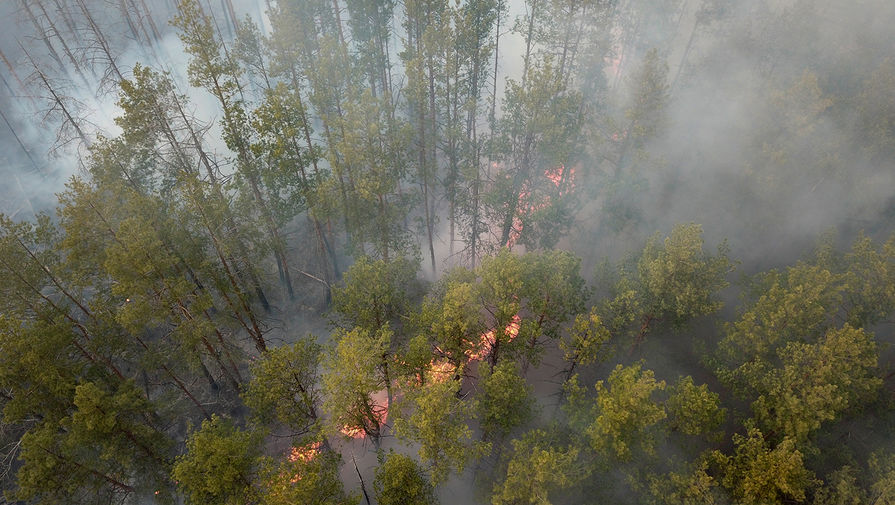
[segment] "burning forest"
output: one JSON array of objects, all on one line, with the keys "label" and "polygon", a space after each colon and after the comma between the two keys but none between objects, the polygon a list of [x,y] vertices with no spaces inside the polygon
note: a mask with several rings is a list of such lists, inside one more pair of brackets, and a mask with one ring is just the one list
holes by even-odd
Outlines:
[{"label": "burning forest", "polygon": [[617,504],[872,505],[895,503],[895,60],[895,5],[888,1],[770,0],[10,0],[0,3],[8,28],[0,37],[0,475],[3,503],[253,505]]}]

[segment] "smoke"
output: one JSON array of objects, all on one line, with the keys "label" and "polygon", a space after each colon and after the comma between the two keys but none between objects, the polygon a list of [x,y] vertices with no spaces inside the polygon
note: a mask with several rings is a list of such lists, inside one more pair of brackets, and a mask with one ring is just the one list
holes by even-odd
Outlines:
[{"label": "smoke", "polygon": [[[821,232],[833,229],[849,237],[862,229],[874,236],[891,232],[892,189],[895,179],[891,157],[875,156],[857,133],[864,112],[856,101],[875,71],[885,60],[894,35],[884,19],[893,20],[893,8],[888,2],[863,2],[844,8],[834,1],[749,2],[689,2],[682,12],[676,36],[657,47],[668,65],[669,96],[665,113],[667,126],[645,146],[638,160],[627,167],[622,187],[636,188],[620,195],[626,205],[636,210],[636,218],[607,241],[607,207],[596,202],[586,207],[578,223],[585,240],[570,240],[573,249],[593,259],[593,247],[613,256],[635,248],[647,236],[681,222],[703,223],[709,243],[728,238],[735,256],[758,269],[786,263],[805,251]],[[622,118],[642,54],[625,64],[618,86],[610,90],[609,116]],[[607,200],[614,192],[608,167],[598,164],[595,193]],[[600,237],[592,240],[593,223],[602,223]],[[713,4],[723,9],[699,11]]]},{"label": "smoke", "polygon": [[[0,35],[0,51],[5,59],[0,69],[0,104],[5,120],[0,122],[1,176],[13,183],[0,185],[0,212],[27,220],[39,212],[52,211],[56,204],[56,194],[64,190],[66,181],[81,172],[88,152],[87,146],[65,114],[69,114],[90,143],[100,136],[111,138],[121,133],[114,120],[121,112],[117,105],[118,89],[111,66],[83,10],[87,10],[111,52],[114,64],[126,79],[137,63],[169,73],[180,92],[186,94],[195,117],[212,125],[205,137],[208,151],[222,159],[230,154],[223,140],[218,122],[219,106],[209,94],[190,86],[187,77],[188,58],[177,35],[168,22],[177,12],[172,2],[130,2],[127,8],[131,18],[127,21],[118,5],[111,9],[107,3],[88,0],[69,0],[61,2],[26,2],[12,1],[0,3],[0,16],[18,22],[6,24],[11,28]],[[259,1],[234,2],[239,21],[248,15],[264,30],[269,30],[265,4]],[[206,1],[205,5],[225,34],[231,29],[229,15]],[[43,74],[50,90],[38,74]]]},{"label": "smoke", "polygon": [[[886,0],[839,2],[835,0],[692,0],[672,3],[626,0],[615,9],[642,20],[640,25],[619,27],[631,20],[620,16],[612,33],[614,51],[606,66],[586,73],[604,74],[608,85],[603,108],[594,112],[595,131],[626,124],[626,111],[637,87],[636,75],[649,49],[656,48],[667,67],[663,124],[616,177],[614,163],[619,146],[610,134],[588,142],[580,156],[582,204],[573,233],[561,244],[585,258],[585,276],[605,255],[615,259],[638,248],[655,231],[667,232],[676,222],[702,223],[709,248],[726,238],[747,273],[792,263],[825,231],[833,229],[846,240],[862,230],[877,238],[895,230],[895,160],[890,147],[872,142],[875,109],[894,110],[895,88],[884,86],[889,53],[895,45],[895,4]],[[89,135],[117,135],[115,95],[99,79],[105,70],[97,66],[86,87],[65,84],[80,79],[72,68],[59,67],[26,22],[0,35],[0,48],[15,67],[16,75],[0,67],[8,89],[0,87],[0,105],[10,124],[0,123],[0,178],[0,211],[22,219],[52,207],[66,180],[79,172],[86,149],[68,128],[59,139],[59,110],[48,114],[47,90],[38,87],[18,45],[24,45],[66,98]],[[116,63],[124,72],[138,62],[169,71],[199,118],[216,124],[208,132],[209,149],[220,159],[230,155],[220,136],[218,104],[208,94],[190,87],[185,76],[189,57],[165,20],[174,12],[161,6],[154,18],[162,33],[152,52],[128,34],[115,12],[87,2],[114,43]],[[693,373],[699,382],[714,382],[692,351],[692,344],[716,331],[711,326],[673,343],[652,339],[636,354],[616,357],[628,363],[646,357],[659,378],[672,382],[679,373]],[[499,107],[507,79],[521,79],[524,40],[511,26],[526,11],[524,2],[517,0],[508,3],[508,15],[502,22],[496,99]],[[546,356],[545,365],[528,373],[545,419],[555,410],[559,356]],[[438,272],[465,262],[460,241],[451,246],[446,202],[436,203],[439,218],[434,247]],[[349,489],[360,489],[350,454],[354,454],[369,491],[376,459],[361,440],[344,443],[343,481]],[[325,324],[309,310],[283,315],[277,330],[286,341],[299,328],[325,334]],[[471,484],[475,472],[470,470],[439,489],[444,503],[470,503],[479,498]],[[250,14],[266,32],[270,28],[262,1],[237,2],[241,15]],[[0,3],[0,12],[7,20],[23,16],[18,2]],[[583,383],[605,376],[616,360],[588,370]],[[411,452],[415,449],[388,438],[382,447]],[[416,235],[422,251],[426,251],[426,233]]]}]

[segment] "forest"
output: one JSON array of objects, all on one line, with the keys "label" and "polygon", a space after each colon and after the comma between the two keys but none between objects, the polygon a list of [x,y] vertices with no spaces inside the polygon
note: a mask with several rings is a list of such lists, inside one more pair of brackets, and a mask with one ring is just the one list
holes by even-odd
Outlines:
[{"label": "forest", "polygon": [[253,505],[618,504],[681,505],[895,505],[895,4],[882,0],[11,0],[0,6],[10,28],[0,38],[0,292],[0,503]]}]

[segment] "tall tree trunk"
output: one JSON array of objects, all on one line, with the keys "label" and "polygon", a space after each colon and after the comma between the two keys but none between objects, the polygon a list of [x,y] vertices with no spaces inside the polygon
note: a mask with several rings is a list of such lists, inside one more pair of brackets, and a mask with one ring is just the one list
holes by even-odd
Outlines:
[{"label": "tall tree trunk", "polygon": [[90,84],[81,69],[81,66],[75,58],[71,50],[65,40],[58,31],[55,25],[42,4],[39,0],[35,0],[35,4],[40,10],[43,16],[47,21],[50,33],[59,41],[62,46],[63,50],[71,64],[74,71],[81,80],[85,86],[89,87]]},{"label": "tall tree trunk", "polygon": [[[434,69],[431,53],[428,58],[428,79],[429,109],[430,137],[429,141],[430,155],[429,167],[433,172],[428,175],[436,176],[438,167],[436,154],[438,134],[437,131],[437,112],[435,104],[435,95],[434,84],[435,80]],[[428,183],[426,189],[427,196],[424,202],[427,204],[426,215],[426,222],[431,265],[433,275],[437,275],[434,248],[434,213],[435,197],[432,198],[432,210],[429,209],[428,198]]]},{"label": "tall tree trunk", "polygon": [[27,0],[21,0],[21,4],[28,16],[35,30],[35,34],[44,44],[53,60],[58,64],[60,70],[64,71],[65,67],[61,59],[49,39],[39,21],[31,9]]},{"label": "tall tree trunk", "polygon": [[83,0],[76,0],[83,14],[87,20],[91,30],[95,38],[100,50],[106,58],[109,66],[109,70],[115,80],[114,83],[116,85],[124,79],[123,75],[119,69],[110,48],[107,40],[91,14]]},{"label": "tall tree trunk", "polygon": [[[9,120],[2,108],[0,108],[0,116],[8,127],[11,133],[22,151],[26,156],[34,169],[39,173],[42,173],[41,168],[36,162],[27,148],[17,133],[15,129]],[[24,190],[21,191],[31,207],[30,199],[27,199],[27,195],[24,195]],[[21,189],[21,184],[19,181],[19,185]],[[33,214],[33,206],[31,210]],[[6,84],[5,78],[3,80]]]},{"label": "tall tree trunk", "polygon": [[[7,58],[5,54],[0,49],[0,58],[3,62],[15,80],[20,89],[21,93],[28,97],[29,101],[34,105],[34,98],[27,92],[27,88],[23,82],[19,77],[14,67]],[[10,96],[14,96],[19,95],[16,93],[12,93],[12,91]]]},{"label": "tall tree trunk", "polygon": [[64,118],[63,125],[69,124],[75,130],[76,134],[85,146],[89,147],[92,143],[73,116],[64,102],[50,83],[45,74],[39,68],[36,63],[26,49],[20,43],[20,46],[35,71],[35,73],[43,86],[51,95],[54,107],[57,108]]},{"label": "tall tree trunk", "polygon": [[[184,124],[197,151],[201,163],[205,170],[217,198],[222,202],[227,202],[220,185],[217,181],[217,177],[207,154],[202,147],[202,142],[192,125],[175,91],[171,89],[170,97],[177,109],[179,115]],[[265,312],[270,312],[271,308],[263,289],[260,280],[248,260],[249,256],[245,244],[240,237],[236,237],[234,246],[238,255],[246,261],[248,266],[245,270],[236,264],[236,273],[240,279],[245,279],[246,276]],[[234,230],[238,229],[235,217],[230,209],[229,204],[225,204],[225,218]]]},{"label": "tall tree trunk", "polygon": [[522,88],[525,89],[530,65],[530,59],[533,42],[536,13],[538,4],[538,0],[531,0],[527,31],[525,39],[526,41],[526,48],[523,63],[523,73],[521,83]]}]

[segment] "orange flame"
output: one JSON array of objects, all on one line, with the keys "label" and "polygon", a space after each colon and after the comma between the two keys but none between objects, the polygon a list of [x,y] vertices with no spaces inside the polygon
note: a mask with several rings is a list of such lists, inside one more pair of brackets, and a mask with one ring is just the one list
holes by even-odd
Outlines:
[{"label": "orange flame", "polygon": [[563,181],[563,177],[565,169],[565,166],[561,164],[557,167],[552,169],[548,169],[545,171],[545,175],[555,186],[559,187]]},{"label": "orange flame", "polygon": [[[383,389],[372,394],[370,398],[373,404],[373,415],[379,425],[383,425],[387,421],[388,415],[387,389]],[[366,437],[366,433],[362,427],[352,426],[345,426],[339,431],[345,436],[356,439],[361,439]]]},{"label": "orange flame", "polygon": [[[480,347],[478,351],[472,350],[467,352],[470,361],[478,360],[482,360],[489,355],[496,342],[494,329],[482,334],[481,339]],[[504,329],[505,334],[508,338],[508,342],[514,340],[518,335],[521,325],[521,318],[517,313]]]},{"label": "orange flame", "polygon": [[315,442],[310,444],[299,447],[292,447],[288,456],[288,460],[292,462],[300,461],[303,462],[308,462],[314,459],[320,452],[322,446],[322,442]]},{"label": "orange flame", "polygon": [[[321,452],[322,442],[315,442],[299,447],[292,447],[287,458],[290,462],[298,462],[307,463],[314,459]],[[302,478],[301,474],[297,473],[289,481],[294,484]]]},{"label": "orange flame", "polygon": [[[538,210],[545,208],[550,202],[550,196],[546,195],[542,202],[532,201],[530,188],[523,188],[519,193],[517,209],[517,213],[513,217],[512,226],[505,246],[511,248],[515,245],[521,235],[523,227],[522,217]],[[545,170],[544,175],[559,191],[560,196],[574,187],[573,181],[575,173],[574,167],[568,168],[562,163],[559,166]]]},{"label": "orange flame", "polygon": [[451,379],[456,371],[456,367],[449,361],[445,359],[441,360],[433,359],[430,363],[426,375],[427,379],[431,382],[436,383],[442,383]]}]

